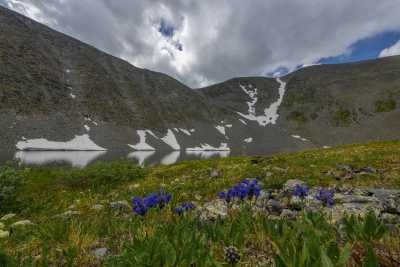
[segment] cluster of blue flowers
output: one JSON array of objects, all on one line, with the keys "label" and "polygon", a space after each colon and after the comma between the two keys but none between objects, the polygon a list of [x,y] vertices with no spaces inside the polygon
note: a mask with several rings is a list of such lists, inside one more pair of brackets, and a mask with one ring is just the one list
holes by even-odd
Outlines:
[{"label": "cluster of blue flowers", "polygon": [[175,212],[180,215],[184,213],[184,212],[195,208],[194,204],[190,202],[185,202],[181,204],[181,206],[175,208]]},{"label": "cluster of blue flowers", "polygon": [[219,193],[218,195],[220,199],[224,199],[228,202],[236,198],[242,200],[246,198],[251,199],[255,196],[257,198],[260,194],[261,190],[261,186],[259,184],[257,179],[253,179],[252,182],[247,179],[246,179],[239,183],[227,191],[225,193],[224,191]]},{"label": "cluster of blue flowers", "polygon": [[138,197],[134,197],[132,201],[133,209],[134,212],[139,215],[144,216],[151,208],[155,208],[157,207],[162,208],[166,206],[171,200],[173,195],[169,194],[165,194],[162,190],[158,193],[152,193],[147,196],[143,198]]},{"label": "cluster of blue flowers", "polygon": [[[333,200],[334,195],[334,191],[322,189],[321,190],[320,189],[315,197],[315,198],[323,203],[323,205],[327,206],[328,207],[332,207],[334,204],[334,198]],[[299,197],[303,199],[307,197],[309,192],[309,188],[306,186],[296,185],[293,195]]]},{"label": "cluster of blue flowers", "polygon": [[304,199],[308,195],[309,189],[307,186],[296,185],[293,195]]},{"label": "cluster of blue flowers", "polygon": [[317,199],[322,202],[325,206],[330,207],[332,207],[334,205],[334,201],[333,196],[334,198],[334,193],[333,191],[321,189],[318,193],[316,197],[316,199]]}]

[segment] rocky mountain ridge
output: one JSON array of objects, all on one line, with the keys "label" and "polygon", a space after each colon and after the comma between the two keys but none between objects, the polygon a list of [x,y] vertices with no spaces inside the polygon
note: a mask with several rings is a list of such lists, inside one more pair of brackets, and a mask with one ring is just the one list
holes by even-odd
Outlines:
[{"label": "rocky mountain ridge", "polygon": [[302,69],[279,79],[256,77],[237,78],[205,88],[194,90],[166,75],[135,67],[124,61],[104,53],[77,40],[60,33],[0,6],[0,125],[0,146],[4,151],[27,150],[69,150],[184,151],[196,152],[207,151],[241,151],[254,154],[284,152],[349,143],[389,139],[398,139],[400,110],[400,56],[351,64],[314,66]]}]

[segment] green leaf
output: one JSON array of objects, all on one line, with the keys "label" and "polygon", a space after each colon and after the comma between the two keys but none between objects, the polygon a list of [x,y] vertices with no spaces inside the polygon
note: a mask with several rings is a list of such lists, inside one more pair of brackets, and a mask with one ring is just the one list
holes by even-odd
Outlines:
[{"label": "green leaf", "polygon": [[379,267],[379,263],[375,253],[371,245],[368,245],[367,252],[366,256],[363,263],[363,267]]},{"label": "green leaf", "polygon": [[334,267],[334,265],[330,258],[328,256],[326,252],[326,249],[325,248],[321,248],[321,266],[324,267]]},{"label": "green leaf", "polygon": [[346,243],[346,244],[343,249],[341,256],[339,257],[338,264],[340,266],[346,266],[351,256],[352,252],[352,247],[350,243]]}]

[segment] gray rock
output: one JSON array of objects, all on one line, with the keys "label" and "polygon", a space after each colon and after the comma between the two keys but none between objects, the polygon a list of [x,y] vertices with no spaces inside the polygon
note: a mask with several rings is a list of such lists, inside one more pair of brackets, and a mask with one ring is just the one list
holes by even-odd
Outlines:
[{"label": "gray rock", "polygon": [[218,199],[204,204],[202,208],[201,206],[199,209],[200,217],[201,220],[206,221],[215,220],[218,218],[226,218],[228,214],[228,207],[226,202],[222,200]]},{"label": "gray rock", "polygon": [[0,229],[0,239],[4,239],[9,237],[10,234],[9,231],[5,231]]},{"label": "gray rock", "polygon": [[5,221],[10,219],[16,216],[16,214],[10,213],[11,214],[4,215],[0,220],[1,221]]},{"label": "gray rock", "polygon": [[95,257],[99,259],[99,258],[103,258],[107,254],[108,250],[107,248],[100,248],[93,250],[92,253]]},{"label": "gray rock", "polygon": [[288,219],[295,219],[297,217],[298,213],[295,211],[294,211],[287,209],[283,209],[280,215],[281,218]]},{"label": "gray rock", "polygon": [[393,224],[400,224],[400,216],[398,215],[393,214],[389,213],[382,213],[381,216],[380,216],[383,221],[383,222]]},{"label": "gray rock", "polygon": [[79,211],[73,211],[69,210],[65,212],[64,213],[53,216],[56,218],[62,218],[66,219],[70,218],[74,216],[77,216],[81,214]]},{"label": "gray rock", "polygon": [[293,193],[297,185],[304,186],[305,184],[305,182],[300,180],[294,179],[290,180],[288,180],[283,186],[283,192],[287,194],[289,193],[289,194]]},{"label": "gray rock", "polygon": [[271,212],[276,213],[280,213],[282,211],[282,207],[280,202],[276,200],[272,199],[267,202],[267,209]]},{"label": "gray rock", "polygon": [[210,177],[213,178],[217,178],[222,176],[222,172],[218,170],[212,170],[210,173]]},{"label": "gray rock", "polygon": [[131,209],[131,207],[127,201],[123,200],[124,201],[120,201],[112,202],[110,203],[110,207],[113,209],[123,210],[126,211]]},{"label": "gray rock", "polygon": [[97,211],[105,209],[104,208],[104,206],[100,204],[95,204],[97,205],[94,205],[90,208],[93,210],[97,210]]},{"label": "gray rock", "polygon": [[334,197],[335,203],[374,203],[378,204],[380,203],[378,198],[374,197],[370,197],[359,195],[351,195],[335,194]]},{"label": "gray rock", "polygon": [[359,173],[364,174],[373,174],[378,173],[378,170],[372,167],[368,166],[366,167],[364,167],[358,170]]},{"label": "gray rock", "polygon": [[268,171],[267,173],[266,171],[265,177],[272,177],[273,175],[273,173]]},{"label": "gray rock", "polygon": [[12,228],[24,227],[33,225],[33,223],[29,220],[20,220],[22,221],[18,221],[10,225],[11,229]]},{"label": "gray rock", "polygon": [[337,169],[342,170],[348,172],[353,172],[353,167],[349,165],[343,164],[339,164],[335,167],[337,167]]}]

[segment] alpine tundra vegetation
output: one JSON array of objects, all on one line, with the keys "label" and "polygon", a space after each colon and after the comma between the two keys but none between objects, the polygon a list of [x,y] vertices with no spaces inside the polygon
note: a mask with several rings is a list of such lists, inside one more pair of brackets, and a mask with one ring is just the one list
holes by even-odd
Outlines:
[{"label": "alpine tundra vegetation", "polygon": [[100,162],[84,168],[61,167],[20,167],[11,163],[2,167],[0,173],[1,196],[0,242],[1,246],[0,263],[4,266],[379,266],[398,266],[400,262],[400,194],[400,143],[396,141],[355,145],[268,157],[238,157],[209,160],[189,161],[169,166],[139,167],[128,161]]}]

